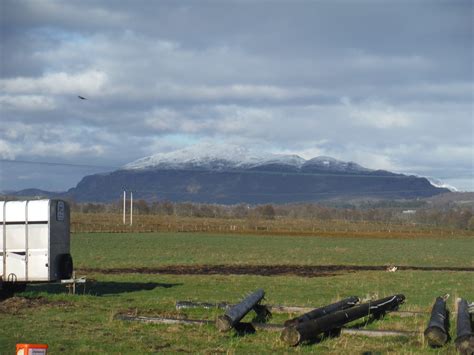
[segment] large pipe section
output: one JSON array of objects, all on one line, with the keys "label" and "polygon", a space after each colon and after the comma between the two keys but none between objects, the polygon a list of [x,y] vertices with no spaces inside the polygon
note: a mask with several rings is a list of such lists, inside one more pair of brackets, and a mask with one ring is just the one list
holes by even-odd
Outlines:
[{"label": "large pipe section", "polygon": [[315,339],[318,335],[341,327],[345,324],[360,318],[371,315],[379,315],[391,310],[396,310],[405,299],[405,295],[399,294],[378,300],[355,306],[354,307],[332,313],[316,319],[309,320],[303,323],[287,327],[283,331],[280,338],[289,345],[294,346],[306,341]]},{"label": "large pipe section", "polygon": [[434,304],[432,308],[430,319],[427,327],[424,332],[425,339],[426,339],[431,347],[440,347],[444,345],[448,339],[447,324],[447,315],[446,300],[448,297],[447,295],[443,297],[437,297]]},{"label": "large pipe section", "polygon": [[224,332],[229,330],[233,327],[251,310],[264,298],[264,289],[259,289],[245,298],[244,300],[227,310],[225,314],[217,318],[216,323],[217,328],[221,331]]},{"label": "large pipe section", "polygon": [[455,343],[458,350],[460,354],[464,355],[468,355],[474,354],[474,334],[471,325],[471,316],[469,313],[469,307],[468,302],[464,299],[457,299],[457,305],[456,328],[457,329]]},{"label": "large pipe section", "polygon": [[283,325],[287,327],[296,325],[314,319],[319,318],[326,315],[355,306],[360,301],[358,297],[354,296],[351,296],[335,303],[322,307],[313,310],[300,316],[286,321]]}]

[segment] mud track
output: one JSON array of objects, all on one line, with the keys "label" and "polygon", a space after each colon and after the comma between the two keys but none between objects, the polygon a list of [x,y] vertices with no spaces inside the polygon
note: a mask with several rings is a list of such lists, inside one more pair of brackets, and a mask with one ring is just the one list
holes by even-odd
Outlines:
[{"label": "mud track", "polygon": [[[76,271],[83,273],[130,274],[128,273],[151,274],[193,275],[253,275],[268,276],[289,275],[305,277],[322,277],[362,271],[386,271],[388,266],[371,266],[349,265],[320,265],[316,266],[304,265],[171,265],[167,266],[152,268],[145,267],[131,268],[83,268]],[[399,271],[407,270],[416,271],[453,271],[474,272],[474,267],[433,267],[411,266],[398,266]]]}]

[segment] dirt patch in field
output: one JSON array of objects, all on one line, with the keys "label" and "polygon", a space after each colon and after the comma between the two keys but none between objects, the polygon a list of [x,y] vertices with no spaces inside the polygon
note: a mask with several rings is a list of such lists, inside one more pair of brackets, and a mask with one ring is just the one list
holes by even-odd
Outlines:
[{"label": "dirt patch in field", "polygon": [[34,298],[27,298],[14,296],[0,301],[0,314],[17,314],[26,310],[27,309],[42,307],[47,306],[52,306],[60,308],[70,306],[72,303],[65,301],[52,301],[42,297]]},{"label": "dirt patch in field", "polygon": [[[162,274],[185,275],[256,275],[265,276],[292,275],[306,277],[319,277],[332,276],[346,273],[362,271],[386,271],[388,266],[333,265],[320,265],[316,266],[302,265],[169,265],[171,266],[152,268],[112,268],[108,269],[94,268],[89,268],[77,270],[83,273],[96,273],[119,274],[137,273],[142,274]],[[399,266],[397,270],[437,271],[455,271],[474,272],[474,267],[431,267],[409,266]]]}]

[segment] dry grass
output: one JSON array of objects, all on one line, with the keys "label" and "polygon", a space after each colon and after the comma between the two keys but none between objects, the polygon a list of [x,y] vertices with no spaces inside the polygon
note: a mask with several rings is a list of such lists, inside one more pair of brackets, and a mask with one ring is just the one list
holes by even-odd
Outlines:
[{"label": "dry grass", "polygon": [[274,235],[303,235],[358,237],[392,238],[437,237],[474,236],[474,231],[443,228],[436,228],[432,226],[409,224],[390,224],[378,222],[357,221],[281,218],[270,220],[207,218],[184,217],[149,215],[138,215],[134,217],[133,225],[124,225],[120,214],[95,214],[73,213],[71,217],[71,229],[72,233],[95,232],[122,233],[127,232],[195,232],[218,233]]}]

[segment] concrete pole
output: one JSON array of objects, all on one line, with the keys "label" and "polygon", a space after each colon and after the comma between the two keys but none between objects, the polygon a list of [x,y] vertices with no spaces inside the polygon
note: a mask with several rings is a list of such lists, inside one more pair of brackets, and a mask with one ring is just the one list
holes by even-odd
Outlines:
[{"label": "concrete pole", "polygon": [[471,316],[469,312],[469,306],[467,300],[463,299],[457,299],[457,309],[456,326],[457,330],[455,342],[457,348],[460,354],[474,354],[474,333],[471,327]]},{"label": "concrete pole", "polygon": [[126,222],[126,192],[124,189],[123,194],[123,223],[125,226]]},{"label": "concrete pole", "polygon": [[393,296],[362,304],[343,310],[328,314],[319,318],[313,319],[287,327],[281,332],[281,339],[289,345],[294,346],[308,340],[314,340],[318,335],[333,329],[341,328],[345,324],[360,318],[371,315],[379,315],[391,310],[395,310],[405,299],[405,295],[399,294]]},{"label": "concrete pole", "polygon": [[285,321],[284,325],[285,327],[294,326],[298,325],[300,323],[325,316],[331,313],[353,307],[361,301],[357,296],[352,296],[332,304],[319,308],[317,308],[298,317]]},{"label": "concrete pole", "polygon": [[425,338],[430,346],[435,347],[441,347],[447,342],[448,338],[448,333],[446,328],[447,324],[447,319],[448,315],[446,306],[446,302],[447,296],[443,297],[437,297],[433,306],[429,323],[424,333]]},{"label": "concrete pole", "polygon": [[133,222],[133,192],[130,192],[130,226],[132,226]]},{"label": "concrete pole", "polygon": [[222,332],[230,330],[233,327],[251,310],[263,299],[265,294],[263,289],[259,289],[253,293],[248,296],[238,304],[233,306],[229,309],[228,309],[224,315],[217,318],[216,323],[217,328]]}]

